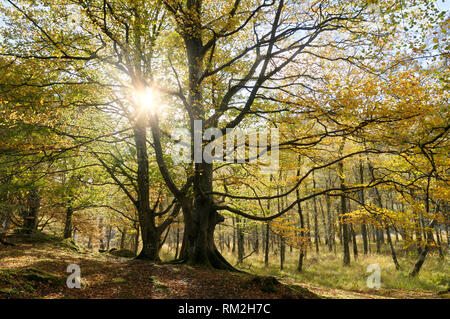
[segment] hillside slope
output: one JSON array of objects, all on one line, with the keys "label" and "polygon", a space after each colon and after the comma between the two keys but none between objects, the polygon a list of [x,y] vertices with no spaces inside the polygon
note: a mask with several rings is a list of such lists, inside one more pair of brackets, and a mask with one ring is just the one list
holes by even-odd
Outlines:
[{"label": "hillside slope", "polygon": [[[254,299],[301,298],[307,299],[326,298],[355,298],[359,299],[388,298],[377,294],[375,290],[373,294],[323,287],[308,283],[285,279],[279,281],[272,277],[263,277],[247,274],[196,268],[184,265],[156,264],[150,262],[114,256],[108,253],[93,252],[80,249],[70,241],[64,241],[45,235],[30,238],[22,237],[10,237],[8,241],[13,242],[16,246],[5,246],[0,244],[0,298],[47,298],[51,299],[68,298],[146,298],[158,299],[165,298],[187,299],[194,298]],[[80,265],[82,288],[68,288],[66,282],[69,275],[66,268],[71,264]],[[448,294],[442,295],[431,292],[423,292],[414,294],[401,291],[392,291],[390,298],[449,298]]]},{"label": "hillside slope", "polygon": [[[82,251],[68,241],[62,241],[46,238],[39,240],[31,239],[27,240],[17,239],[13,240],[15,246],[0,246],[0,298],[163,298],[320,298],[305,288],[282,284],[270,277],[266,278],[246,274],[194,268],[184,265],[156,264],[149,262],[128,258],[116,257],[108,253],[96,253],[88,251]],[[82,288],[67,288],[66,281],[69,274],[66,267],[71,264],[80,265]]]}]

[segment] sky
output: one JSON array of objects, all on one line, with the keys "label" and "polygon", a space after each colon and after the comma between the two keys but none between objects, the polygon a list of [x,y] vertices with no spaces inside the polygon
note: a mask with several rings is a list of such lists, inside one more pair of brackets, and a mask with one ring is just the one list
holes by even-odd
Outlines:
[{"label": "sky", "polygon": [[436,3],[439,9],[441,10],[445,10],[449,11],[450,9],[450,0],[437,0]]}]

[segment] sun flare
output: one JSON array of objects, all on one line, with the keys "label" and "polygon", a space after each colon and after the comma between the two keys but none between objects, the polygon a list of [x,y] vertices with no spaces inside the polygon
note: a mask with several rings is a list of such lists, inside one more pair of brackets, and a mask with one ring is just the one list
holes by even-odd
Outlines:
[{"label": "sun flare", "polygon": [[137,100],[139,107],[145,110],[154,111],[156,110],[157,106],[157,97],[153,89],[149,87],[141,91],[138,91],[136,95],[137,96]]}]

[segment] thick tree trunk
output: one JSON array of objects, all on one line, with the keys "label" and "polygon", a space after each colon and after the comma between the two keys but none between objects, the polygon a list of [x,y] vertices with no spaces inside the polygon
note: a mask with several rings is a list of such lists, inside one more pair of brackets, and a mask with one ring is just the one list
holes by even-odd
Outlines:
[{"label": "thick tree trunk", "polygon": [[147,260],[156,262],[160,262],[159,253],[161,245],[161,234],[151,225],[144,223],[140,223],[140,230],[142,242],[142,248],[140,252],[136,258],[139,259]]},{"label": "thick tree trunk", "polygon": [[38,224],[38,214],[40,206],[40,197],[35,187],[33,187],[27,195],[26,204],[26,208],[23,213],[23,219],[24,217],[23,226],[25,233],[31,233],[37,230]]},{"label": "thick tree trunk", "polygon": [[136,144],[138,168],[137,173],[138,195],[138,200],[136,204],[143,247],[141,251],[137,257],[137,259],[143,259],[158,262],[160,261],[159,254],[161,243],[161,234],[155,224],[153,212],[150,207],[149,188],[149,180],[148,157],[147,151],[146,124],[147,119],[142,114],[135,125],[134,132],[135,142]]},{"label": "thick tree trunk", "polygon": [[236,271],[236,269],[230,264],[224,258],[217,249],[214,240],[214,231],[217,224],[224,221],[223,216],[218,213],[214,208],[214,204],[212,200],[212,196],[207,194],[212,191],[212,164],[206,163],[195,164],[194,189],[194,202],[191,214],[187,209],[183,209],[185,220],[185,234],[183,244],[182,252],[180,256],[181,260],[191,265],[196,265],[204,267]]}]

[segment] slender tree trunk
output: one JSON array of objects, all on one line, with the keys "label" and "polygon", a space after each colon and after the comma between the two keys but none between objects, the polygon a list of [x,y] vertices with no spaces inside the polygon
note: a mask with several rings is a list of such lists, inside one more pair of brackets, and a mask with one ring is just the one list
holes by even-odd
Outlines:
[{"label": "slender tree trunk", "polygon": [[232,230],[233,228],[232,235],[232,253],[234,253],[236,249],[236,230],[235,217],[232,217],[232,223],[233,227]]},{"label": "slender tree trunk", "polygon": [[112,227],[110,226],[108,226],[106,236],[107,241],[106,246],[106,250],[109,250],[110,248],[110,244],[112,237]]},{"label": "slender tree trunk", "polygon": [[176,243],[175,256],[174,258],[175,260],[178,259],[179,249],[180,234],[180,230],[179,223],[177,223],[178,225],[177,224],[176,239]]},{"label": "slender tree trunk", "polygon": [[140,231],[140,227],[136,227],[136,231],[134,245],[134,253],[137,255],[138,254],[139,246]]},{"label": "slender tree trunk", "polygon": [[[363,250],[365,255],[369,254],[368,253],[368,242],[367,229],[366,224],[363,223],[361,226],[361,231],[363,242]],[[364,186],[364,169],[363,164],[361,159],[359,162],[359,168],[360,184]],[[360,193],[360,200],[362,205],[364,206],[365,204],[365,196],[364,191],[365,190],[361,189],[359,195]]]},{"label": "slender tree trunk", "polygon": [[[305,252],[307,245],[307,243],[305,239],[305,233],[304,229],[305,225],[304,220],[300,199],[300,194],[298,188],[296,190],[297,210],[299,215],[300,227],[300,235],[301,239],[300,244],[299,255],[297,269],[298,272],[302,272],[303,268],[303,261],[305,256]],[[300,168],[297,168],[297,177],[300,177]],[[299,167],[301,164],[300,155],[298,159],[298,163]]]},{"label": "slender tree trunk", "polygon": [[397,259],[396,252],[393,244],[392,241],[389,229],[389,226],[387,226],[385,227],[386,231],[388,244],[389,244],[391,251],[392,258],[394,263],[397,270],[400,270],[401,268]]},{"label": "slender tree trunk", "polygon": [[[341,207],[341,212],[342,216],[341,217],[342,232],[343,254],[344,252],[343,261],[343,266],[350,266],[350,261],[349,238],[350,237],[349,230],[349,226],[346,220],[345,214],[347,213],[347,201],[344,195],[340,195]],[[341,191],[345,193],[346,185],[345,187],[344,168],[344,164],[342,160],[338,164],[340,184]],[[340,147],[340,154],[342,155],[345,143],[345,139],[344,138]]]},{"label": "slender tree trunk", "polygon": [[[315,249],[317,256],[319,253],[319,233],[318,218],[318,214],[317,201],[315,196],[313,199],[314,219],[314,231],[315,245]],[[317,189],[316,188],[316,184],[314,172],[313,170],[313,190]]]},{"label": "slender tree trunk", "polygon": [[439,227],[437,226],[440,226],[436,223],[434,228],[436,232],[437,248],[438,246],[439,255],[441,259],[444,258],[443,252],[442,249],[441,241],[439,233]]},{"label": "slender tree trunk", "polygon": [[270,266],[269,265],[269,253],[270,245],[269,247],[270,231],[270,225],[267,221],[266,225],[265,236],[265,255],[264,262],[266,267]]},{"label": "slender tree trunk", "polygon": [[[305,252],[307,245],[307,243],[304,237],[305,237],[304,227],[305,227],[304,221],[301,204],[299,201],[297,204],[297,206],[300,222],[300,235],[301,239],[299,252],[299,256],[297,268],[297,271],[300,272],[303,270],[303,261],[305,256]],[[297,189],[296,192],[297,198],[299,198],[299,192]]]},{"label": "slender tree trunk", "polygon": [[104,250],[105,249],[104,242],[104,235],[103,230],[104,226],[103,223],[103,219],[101,216],[99,219],[99,231],[100,235],[99,242],[99,248],[100,250]]},{"label": "slender tree trunk", "polygon": [[333,236],[334,238],[333,231],[333,223],[331,215],[331,201],[330,196],[327,196],[325,197],[326,201],[327,216],[328,222],[328,246],[329,252],[331,252],[333,248]]},{"label": "slender tree trunk", "polygon": [[[426,240],[426,244],[419,255],[419,258],[414,267],[412,271],[409,275],[413,277],[417,276],[424,262],[430,248],[430,246],[433,242],[433,235],[431,229],[434,228],[436,221],[437,220],[433,219],[430,224],[428,228],[424,227],[424,231],[426,229],[425,235],[424,236]],[[430,203],[429,192],[431,177],[431,173],[428,177],[428,181],[427,185],[425,201],[425,209],[428,215],[430,212]]]},{"label": "slender tree trunk", "polygon": [[358,255],[358,251],[356,238],[356,234],[354,230],[353,224],[351,224],[350,227],[352,238],[352,245],[353,249],[354,259],[357,260]]},{"label": "slender tree trunk", "polygon": [[[422,249],[418,259],[413,269],[409,275],[409,276],[414,277],[416,277],[420,271],[421,268],[423,264],[430,249],[430,245],[432,242],[432,235],[431,231],[428,231],[425,236],[427,243]],[[433,221],[431,226],[430,227],[432,228],[435,221]]]},{"label": "slender tree trunk", "polygon": [[311,226],[309,214],[308,209],[305,211],[306,219],[307,235],[307,240],[310,246],[312,247],[311,230]]},{"label": "slender tree trunk", "polygon": [[64,239],[71,238],[72,236],[72,228],[73,230],[72,221],[73,211],[72,207],[69,206],[66,210],[66,217],[64,231],[63,237]]},{"label": "slender tree trunk", "polygon": [[285,259],[285,244],[284,239],[281,235],[279,238],[280,242],[280,270],[283,270]]},{"label": "slender tree trunk", "polygon": [[380,254],[381,252],[381,231],[378,229],[375,230],[376,234],[376,246],[377,254]]},{"label": "slender tree trunk", "polygon": [[237,233],[237,240],[238,260],[238,264],[241,265],[243,261],[244,255],[244,234],[242,230],[242,226],[240,222],[240,218],[237,218],[237,229],[236,227]]}]

